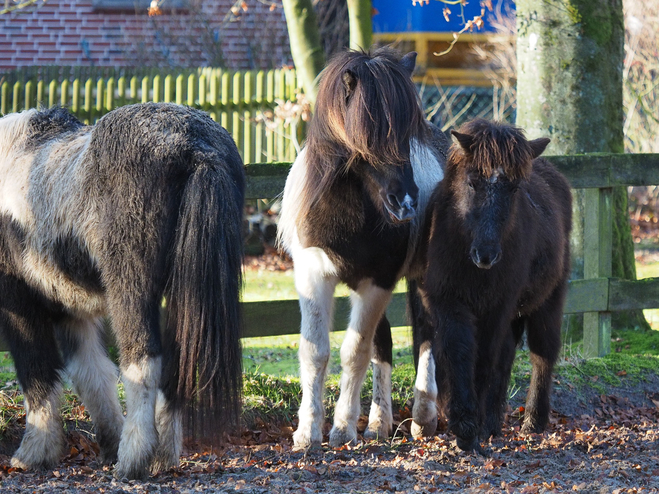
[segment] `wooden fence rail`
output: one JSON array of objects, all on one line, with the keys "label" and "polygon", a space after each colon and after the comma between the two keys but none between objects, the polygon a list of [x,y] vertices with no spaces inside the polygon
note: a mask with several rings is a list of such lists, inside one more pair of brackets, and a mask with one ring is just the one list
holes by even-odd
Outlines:
[{"label": "wooden fence rail", "polygon": [[[547,157],[568,177],[573,188],[585,190],[584,247],[584,279],[571,281],[564,313],[584,313],[584,355],[588,357],[602,356],[610,352],[611,312],[621,310],[659,308],[659,277],[635,281],[615,279],[611,277],[612,233],[612,187],[617,186],[659,185],[659,154],[590,154],[583,155]],[[246,337],[266,336],[296,333],[301,323],[297,299],[244,303]],[[247,197],[252,198],[274,198],[282,191],[289,166],[286,162],[263,165],[247,165]],[[393,326],[407,325],[405,294],[394,294],[386,315]],[[349,309],[349,298],[336,298],[337,316],[335,320],[335,329],[345,328]]]},{"label": "wooden fence rail", "polygon": [[40,106],[51,107],[57,105],[68,107],[83,123],[92,124],[109,111],[126,104],[152,102],[169,102],[183,104],[205,110],[217,121],[230,132],[238,147],[245,163],[263,163],[277,161],[293,161],[297,153],[296,144],[303,139],[305,123],[298,119],[275,118],[274,109],[277,102],[296,101],[298,91],[296,73],[294,69],[281,69],[265,71],[228,71],[220,69],[202,69],[173,74],[149,73],[145,75],[113,75],[113,72],[89,73],[89,77],[80,76],[75,70],[65,73],[45,69],[37,72],[27,72],[21,77],[0,77],[0,111],[2,115]]}]

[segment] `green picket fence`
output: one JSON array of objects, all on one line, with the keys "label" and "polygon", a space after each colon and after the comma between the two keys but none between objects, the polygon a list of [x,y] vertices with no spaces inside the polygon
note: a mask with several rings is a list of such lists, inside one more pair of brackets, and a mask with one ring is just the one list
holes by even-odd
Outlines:
[{"label": "green picket fence", "polygon": [[285,124],[282,118],[278,121],[271,118],[277,100],[295,102],[298,89],[296,74],[292,68],[264,71],[228,71],[220,69],[206,68],[172,74],[154,73],[151,68],[146,75],[120,75],[108,70],[76,77],[76,69],[49,68],[36,69],[2,76],[0,88],[0,111],[5,114],[42,106],[60,105],[69,108],[83,123],[92,124],[109,111],[127,104],[150,102],[169,102],[188,105],[206,111],[232,134],[245,163],[293,161],[305,130],[303,122]]}]

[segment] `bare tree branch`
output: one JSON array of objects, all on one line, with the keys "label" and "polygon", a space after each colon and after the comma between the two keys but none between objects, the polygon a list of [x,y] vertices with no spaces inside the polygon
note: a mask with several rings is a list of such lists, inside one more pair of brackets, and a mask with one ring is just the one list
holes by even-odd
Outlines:
[{"label": "bare tree branch", "polygon": [[47,0],[4,0],[4,7],[0,11],[0,15],[6,14],[17,10],[24,9],[33,5],[39,2],[45,4]]}]

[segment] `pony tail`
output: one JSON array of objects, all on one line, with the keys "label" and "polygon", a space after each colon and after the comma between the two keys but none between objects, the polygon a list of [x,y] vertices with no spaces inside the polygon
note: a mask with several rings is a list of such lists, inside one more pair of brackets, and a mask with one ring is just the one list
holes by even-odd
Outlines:
[{"label": "pony tail", "polygon": [[183,190],[171,262],[171,276],[166,293],[168,312],[164,344],[171,347],[173,357],[163,365],[163,388],[165,395],[177,409],[185,408],[183,416],[186,428],[192,436],[216,443],[229,425],[235,425],[239,416],[242,386],[242,362],[240,341],[242,325],[239,297],[242,286],[242,209],[244,202],[244,173],[241,161],[237,156],[233,167],[219,167],[217,163],[201,162],[189,178]]}]

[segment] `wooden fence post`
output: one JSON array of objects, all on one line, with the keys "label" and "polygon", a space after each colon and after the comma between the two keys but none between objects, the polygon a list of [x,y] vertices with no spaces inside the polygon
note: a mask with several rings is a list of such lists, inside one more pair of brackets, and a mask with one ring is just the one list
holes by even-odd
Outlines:
[{"label": "wooden fence post", "polygon": [[30,79],[25,85],[25,105],[24,109],[27,110],[36,106],[33,96],[33,88],[34,84]]},{"label": "wooden fence post", "polygon": [[221,114],[220,121],[221,126],[225,128],[230,134],[231,132],[230,123],[228,111],[228,106],[230,102],[230,93],[231,77],[229,72],[223,72],[221,79],[221,98],[222,110]]},{"label": "wooden fence post", "polygon": [[93,107],[93,80],[90,78],[88,78],[85,84],[84,110],[84,123],[88,125],[93,123],[92,115]]},{"label": "wooden fence post", "polygon": [[250,163],[254,162],[252,153],[253,143],[252,109],[253,83],[253,72],[246,72],[244,78],[244,89],[242,102],[245,106],[242,114],[243,118],[243,159],[244,163]]},{"label": "wooden fence post", "polygon": [[60,106],[65,107],[67,107],[69,103],[68,95],[69,89],[69,82],[68,80],[64,80],[61,84],[60,105]]},{"label": "wooden fence post", "polygon": [[[610,278],[612,274],[612,188],[587,188],[585,192],[584,249],[584,279],[599,278]],[[611,312],[585,312],[584,317],[583,335],[584,349],[584,357],[589,358],[604,356],[610,352],[611,336]]]},{"label": "wooden fence post", "polygon": [[263,163],[263,151],[264,125],[262,121],[259,117],[262,116],[263,110],[262,106],[264,101],[265,71],[259,70],[256,76],[256,89],[255,100],[260,110],[255,111],[254,116],[257,120],[255,127],[255,156],[254,163]]},{"label": "wooden fence post", "polygon": [[232,108],[232,124],[231,133],[238,149],[241,150],[243,146],[243,130],[241,127],[241,118],[240,112],[242,100],[243,76],[242,72],[236,71],[233,76],[232,87],[233,91]]},{"label": "wooden fence post", "polygon": [[9,84],[6,80],[1,87],[1,94],[0,99],[1,97],[0,108],[0,114],[4,116],[8,113],[9,107]]}]

